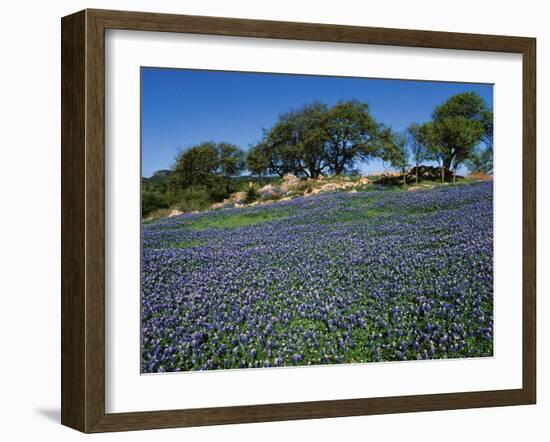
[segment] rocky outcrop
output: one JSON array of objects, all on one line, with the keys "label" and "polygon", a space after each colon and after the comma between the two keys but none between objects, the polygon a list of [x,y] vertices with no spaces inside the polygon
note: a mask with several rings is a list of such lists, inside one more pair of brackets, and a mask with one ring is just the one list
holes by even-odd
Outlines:
[{"label": "rocky outcrop", "polygon": [[262,198],[273,198],[279,196],[281,192],[280,188],[271,184],[269,184],[259,189],[259,193]]},{"label": "rocky outcrop", "polygon": [[296,176],[290,173],[283,176],[280,188],[280,191],[285,194],[293,190],[294,190],[298,189],[301,185],[301,179]]}]

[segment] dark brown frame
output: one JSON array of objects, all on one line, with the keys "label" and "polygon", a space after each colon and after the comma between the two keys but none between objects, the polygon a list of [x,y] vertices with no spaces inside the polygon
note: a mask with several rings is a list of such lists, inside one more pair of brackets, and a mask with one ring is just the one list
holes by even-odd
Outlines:
[{"label": "dark brown frame", "polygon": [[[536,42],[534,38],[316,24],[100,10],[86,10],[62,18],[62,338],[62,394],[61,423],[84,432],[98,432],[316,418],[529,404],[535,404],[536,397],[536,137]],[[105,275],[104,266],[105,232],[105,173],[104,169],[105,135],[104,33],[105,29],[119,29],[367,44],[518,53],[523,57],[523,386],[519,389],[276,404],[105,414]]]}]

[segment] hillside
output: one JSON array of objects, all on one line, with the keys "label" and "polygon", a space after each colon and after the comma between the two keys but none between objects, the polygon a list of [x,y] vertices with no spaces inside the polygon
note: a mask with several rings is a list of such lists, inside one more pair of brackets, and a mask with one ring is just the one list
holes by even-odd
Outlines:
[{"label": "hillside", "polygon": [[457,186],[444,186],[417,192],[391,192],[376,190],[320,194],[275,202],[267,207],[258,206],[226,209],[177,216],[144,225],[142,265],[142,373],[229,368],[261,367],[492,356],[493,226],[492,182]]},{"label": "hillside", "polygon": [[[159,210],[148,215],[145,219],[149,221],[160,218],[176,216],[190,212],[195,213],[226,208],[239,208],[269,205],[279,201],[286,201],[301,197],[305,198],[320,194],[339,192],[349,192],[354,193],[368,190],[389,191],[415,191],[450,185],[446,182],[441,184],[437,168],[422,166],[419,170],[420,183],[416,184],[416,172],[413,168],[405,177],[405,182],[403,186],[403,175],[396,173],[382,173],[363,176],[358,174],[354,175],[333,176],[325,177],[321,176],[317,179],[301,179],[289,173],[282,178],[271,177],[267,179],[263,179],[260,185],[255,177],[245,176],[238,177],[238,185],[239,191],[230,194],[228,198],[215,203],[204,203],[200,205],[163,204]],[[469,177],[458,176],[456,186],[481,181],[490,180],[491,176],[479,175]],[[155,194],[145,193],[143,200],[144,204],[152,200]],[[161,176],[156,182],[157,190],[161,186],[165,179]]]}]

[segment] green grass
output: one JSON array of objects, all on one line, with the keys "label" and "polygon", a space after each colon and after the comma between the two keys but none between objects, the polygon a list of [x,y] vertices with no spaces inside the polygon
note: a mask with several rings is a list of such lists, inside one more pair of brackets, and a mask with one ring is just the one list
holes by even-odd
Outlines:
[{"label": "green grass", "polygon": [[[327,330],[325,323],[321,320],[317,320],[305,318],[295,318],[290,321],[288,328],[297,328],[313,332],[326,332]],[[284,328],[280,328],[281,331],[284,331]]]},{"label": "green grass", "polygon": [[193,241],[189,240],[184,240],[180,241],[170,245],[171,248],[182,249],[184,249],[199,246],[206,244],[206,241],[194,240]]},{"label": "green grass", "polygon": [[221,215],[214,217],[203,217],[192,221],[188,224],[185,227],[195,230],[205,230],[213,228],[234,228],[259,224],[288,217],[291,213],[288,211],[266,211],[257,212],[241,213],[227,215]]}]

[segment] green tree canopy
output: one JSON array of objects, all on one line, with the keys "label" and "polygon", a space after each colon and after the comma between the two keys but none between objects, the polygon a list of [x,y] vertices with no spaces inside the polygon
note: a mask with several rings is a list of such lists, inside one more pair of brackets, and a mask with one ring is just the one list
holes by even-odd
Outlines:
[{"label": "green tree canopy", "polygon": [[419,167],[422,161],[430,159],[427,140],[422,131],[422,126],[417,123],[411,123],[407,129],[406,134],[407,140],[410,147],[411,156],[415,167],[416,181],[417,185],[419,181]]},{"label": "green tree canopy", "polygon": [[471,156],[466,162],[468,169],[473,172],[479,172],[491,174],[493,173],[493,112],[490,110],[485,110],[481,115],[480,120],[484,127],[485,131],[482,138],[485,148],[477,148]]},{"label": "green tree canopy", "polygon": [[449,99],[442,104],[436,107],[432,114],[432,120],[437,121],[453,117],[463,117],[470,120],[481,120],[484,113],[488,110],[485,102],[479,94],[475,92],[466,92],[451,96]]},{"label": "green tree canopy", "polygon": [[424,124],[419,133],[423,141],[427,143],[427,151],[430,158],[439,161],[442,171],[442,179],[444,179],[445,171],[451,170],[455,180],[458,167],[476,155],[476,148],[480,142],[492,144],[492,113],[481,96],[474,92],[467,92],[452,96],[444,103],[436,107],[432,115],[432,121]]},{"label": "green tree canopy", "polygon": [[271,129],[265,131],[262,141],[250,149],[247,163],[251,172],[258,174],[265,172],[282,176],[288,172],[305,177],[317,178],[320,174],[328,172],[339,174],[351,171],[359,159],[364,160],[379,154],[379,136],[380,128],[370,113],[368,105],[354,100],[340,102],[331,107],[319,102],[306,105],[299,109],[282,114]]},{"label": "green tree canopy", "polygon": [[233,144],[225,142],[222,142],[216,145],[218,160],[218,173],[227,178],[238,176],[244,169],[246,156],[243,150],[242,150],[237,146]]},{"label": "green tree canopy", "polygon": [[257,144],[249,149],[246,156],[246,169],[250,171],[253,174],[257,176],[259,181],[261,180],[262,173],[263,174],[270,170],[270,159],[268,150],[265,145],[261,144]]},{"label": "green tree canopy", "polygon": [[176,157],[173,168],[173,172],[170,178],[169,186],[171,191],[176,193],[184,189],[195,188],[202,188],[207,190],[213,200],[221,200],[234,190],[232,178],[237,176],[244,170],[245,160],[245,153],[235,145],[225,142],[217,143],[210,141],[191,147],[180,152]]},{"label": "green tree canopy", "polygon": [[355,100],[341,101],[330,109],[328,117],[328,130],[329,138],[325,150],[326,160],[331,172],[339,174],[352,170],[358,159],[366,160],[378,155],[379,151],[379,126],[370,113],[369,105]]},{"label": "green tree canopy", "polygon": [[448,117],[428,123],[424,126],[424,133],[429,144],[429,152],[432,158],[439,161],[442,168],[442,178],[444,179],[445,171],[452,170],[455,177],[458,167],[474,154],[476,147],[481,140],[484,133],[484,129],[482,123],[477,120],[472,120],[460,115],[459,117]]},{"label": "green tree canopy", "polygon": [[406,134],[392,132],[390,136],[386,133],[385,144],[382,153],[382,160],[390,163],[391,166],[401,172],[403,177],[403,185],[406,185],[406,172],[409,165],[409,155],[408,142]]},{"label": "green tree canopy", "polygon": [[287,173],[294,173],[298,175],[315,178],[327,168],[324,152],[324,145],[328,140],[327,125],[328,107],[322,103],[316,102],[280,115],[279,119],[271,129],[265,132],[261,147],[267,153],[270,171],[281,176]]},{"label": "green tree canopy", "polygon": [[218,172],[219,164],[217,147],[214,142],[205,142],[181,151],[177,155],[173,167],[173,173],[171,177],[169,185],[172,190],[176,190],[188,188],[194,186],[203,186],[208,187]]},{"label": "green tree canopy", "polygon": [[492,154],[493,148],[493,120],[494,116],[493,115],[493,110],[487,109],[482,112],[480,116],[480,120],[484,127],[484,132],[482,140],[488,150],[489,148]]}]

